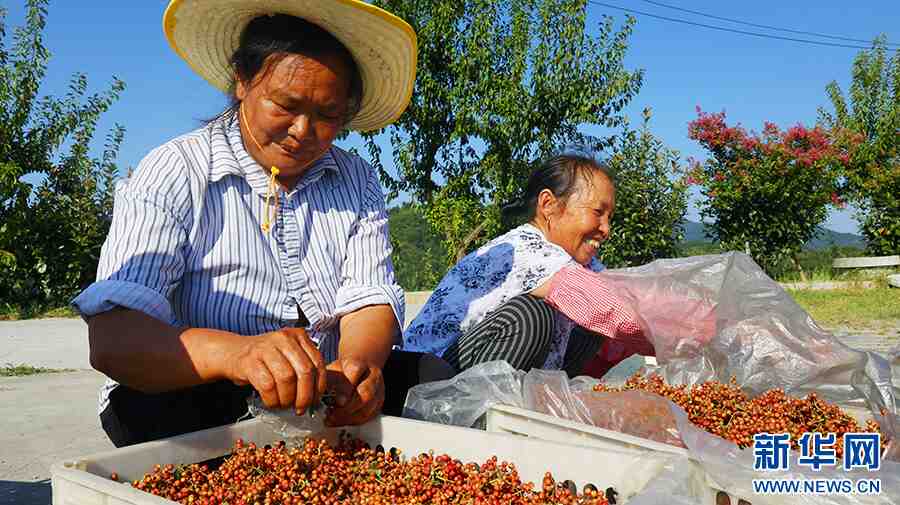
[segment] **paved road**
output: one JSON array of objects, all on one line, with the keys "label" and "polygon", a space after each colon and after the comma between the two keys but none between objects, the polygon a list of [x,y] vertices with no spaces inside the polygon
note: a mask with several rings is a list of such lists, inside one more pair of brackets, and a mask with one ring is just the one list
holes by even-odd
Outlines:
[{"label": "paved road", "polygon": [[0,498],[0,504],[46,505],[50,503],[49,467],[52,463],[113,448],[100,427],[96,411],[98,390],[104,379],[102,375],[90,369],[86,325],[81,319],[43,319],[0,323],[0,365],[21,364],[58,369],[72,369],[76,371],[23,377],[0,378],[0,448]]},{"label": "paved road", "polygon": [[0,453],[0,504],[45,505],[50,503],[49,468],[53,463],[114,448],[99,425],[97,414],[97,395],[99,387],[105,378],[95,371],[78,371],[76,372],[45,374],[26,377],[0,378],[0,447],[4,448]]},{"label": "paved road", "polygon": [[22,321],[0,322],[0,365],[13,364],[23,364],[58,369],[90,369],[87,339],[87,325],[80,319],[55,318]]}]

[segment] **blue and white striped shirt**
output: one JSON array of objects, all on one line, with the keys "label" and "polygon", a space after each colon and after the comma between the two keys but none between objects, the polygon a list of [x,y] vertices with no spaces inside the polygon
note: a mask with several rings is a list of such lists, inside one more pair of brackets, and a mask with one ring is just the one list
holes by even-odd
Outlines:
[{"label": "blue and white striped shirt", "polygon": [[[295,325],[299,318],[298,305],[310,322],[311,336],[319,345],[326,362],[336,359],[340,317],[368,305],[390,304],[402,329],[404,313],[404,295],[394,278],[384,198],[375,170],[359,157],[334,147],[313,164],[290,192],[279,187],[277,215],[269,234],[259,227],[266,211],[267,174],[244,148],[237,120],[224,118],[154,149],[141,163],[131,178],[116,187],[113,222],[101,253],[96,281],[72,302],[85,318],[120,306],[136,310],[173,325],[219,329],[249,336]],[[100,411],[104,409],[114,381],[101,390]]]}]

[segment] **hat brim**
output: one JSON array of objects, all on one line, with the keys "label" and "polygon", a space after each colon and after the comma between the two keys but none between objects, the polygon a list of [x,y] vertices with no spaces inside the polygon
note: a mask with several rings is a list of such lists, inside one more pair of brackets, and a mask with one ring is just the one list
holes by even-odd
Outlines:
[{"label": "hat brim", "polygon": [[408,105],[413,89],[416,69],[417,45],[415,32],[405,21],[373,5],[357,0],[172,0],[164,13],[163,26],[167,39],[174,50],[194,71],[219,90],[227,92],[234,76],[229,61],[239,44],[241,32],[253,18],[269,14],[284,14],[302,18],[319,26],[333,35],[347,47],[357,64],[363,85],[363,93],[360,110],[348,124],[348,128],[361,131],[377,130],[397,120]]}]

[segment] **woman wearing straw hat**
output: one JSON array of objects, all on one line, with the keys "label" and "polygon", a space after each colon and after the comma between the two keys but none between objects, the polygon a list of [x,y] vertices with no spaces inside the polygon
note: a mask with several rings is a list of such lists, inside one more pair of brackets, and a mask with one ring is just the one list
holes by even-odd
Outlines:
[{"label": "woman wearing straw hat", "polygon": [[72,302],[88,321],[92,365],[111,378],[101,393],[101,423],[118,447],[232,422],[244,415],[249,386],[257,390],[266,406],[306,411],[331,390],[337,398],[325,422],[334,425],[363,423],[382,409],[392,346],[398,343],[404,310],[402,289],[394,282],[383,193],[374,170],[360,158],[332,145],[342,129],[373,130],[395,121],[406,108],[412,91],[416,60],[416,34],[403,20],[358,0],[172,0],[164,15],[164,31],[175,52],[213,86],[230,94],[233,105],[204,127],[161,145],[147,156],[130,179],[117,188],[113,222],[100,259],[97,280]]}]

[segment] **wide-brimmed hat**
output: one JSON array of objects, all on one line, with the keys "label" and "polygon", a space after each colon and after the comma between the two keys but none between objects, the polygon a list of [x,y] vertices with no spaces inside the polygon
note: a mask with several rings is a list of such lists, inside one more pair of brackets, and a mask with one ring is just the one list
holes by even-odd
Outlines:
[{"label": "wide-brimmed hat", "polygon": [[284,14],[302,18],[328,31],[347,47],[358,66],[363,86],[363,93],[360,110],[347,126],[351,129],[365,131],[378,129],[395,121],[407,107],[412,93],[416,68],[417,46],[415,31],[405,21],[377,7],[358,0],[172,0],[164,13],[163,26],[169,43],[194,71],[219,90],[227,91],[234,77],[229,61],[239,44],[241,34],[250,21],[261,15]]}]

